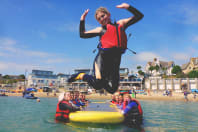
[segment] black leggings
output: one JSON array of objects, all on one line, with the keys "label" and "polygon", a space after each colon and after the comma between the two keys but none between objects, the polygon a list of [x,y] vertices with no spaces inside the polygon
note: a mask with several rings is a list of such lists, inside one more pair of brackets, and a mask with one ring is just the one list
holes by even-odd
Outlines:
[{"label": "black leggings", "polygon": [[110,48],[112,49],[104,50],[99,50],[94,62],[94,76],[88,75],[84,75],[83,80],[89,82],[87,83],[95,89],[98,90],[103,88],[107,90],[106,91],[112,94],[116,92],[117,90],[118,89],[120,76],[119,73],[121,58],[121,53],[122,55],[121,49],[117,48]]}]

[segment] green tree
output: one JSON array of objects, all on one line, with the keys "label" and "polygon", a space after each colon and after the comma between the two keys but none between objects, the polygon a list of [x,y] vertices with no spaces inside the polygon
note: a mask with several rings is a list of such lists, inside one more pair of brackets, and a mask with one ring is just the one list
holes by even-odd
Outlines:
[{"label": "green tree", "polygon": [[167,68],[166,67],[162,67],[163,74],[166,75]]},{"label": "green tree", "polygon": [[151,74],[152,72],[155,68],[152,66],[150,66],[149,69],[150,72],[151,70]]},{"label": "green tree", "polygon": [[190,78],[198,78],[198,71],[196,70],[194,70],[190,72],[189,71],[188,76]]},{"label": "green tree", "polygon": [[140,70],[141,70],[142,67],[141,66],[137,66],[137,69]]},{"label": "green tree", "polygon": [[11,84],[18,82],[14,79],[9,79],[11,80],[7,80],[9,81],[6,83]]},{"label": "green tree", "polygon": [[189,76],[187,75],[182,72],[180,73],[179,73],[175,76],[178,78],[187,78]]},{"label": "green tree", "polygon": [[9,75],[5,75],[4,74],[3,79],[10,79],[10,76]]},{"label": "green tree", "polygon": [[141,70],[139,70],[138,73],[139,75],[143,75],[144,77],[145,73]]},{"label": "green tree", "polygon": [[177,65],[175,65],[172,70],[172,72],[171,70],[172,74],[176,74],[176,75],[180,73],[182,73],[181,67]]},{"label": "green tree", "polygon": [[25,79],[25,75],[24,74],[20,74],[22,75],[19,75],[20,79]]},{"label": "green tree", "polygon": [[141,66],[137,66],[138,72],[139,75],[143,75],[144,77],[145,73],[141,70],[142,67]]},{"label": "green tree", "polygon": [[160,68],[159,65],[157,65],[153,68],[157,71],[159,71]]}]

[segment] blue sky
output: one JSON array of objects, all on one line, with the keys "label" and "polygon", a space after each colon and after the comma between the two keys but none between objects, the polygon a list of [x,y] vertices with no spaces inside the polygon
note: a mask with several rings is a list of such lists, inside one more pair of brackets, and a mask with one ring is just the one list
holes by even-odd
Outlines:
[{"label": "blue sky", "polygon": [[30,73],[32,69],[51,70],[55,73],[73,73],[74,68],[92,68],[92,64],[96,54],[91,52],[96,48],[98,41],[98,37],[89,39],[81,39],[78,32],[80,16],[88,7],[90,10],[86,20],[86,29],[88,30],[100,26],[97,22],[94,17],[95,10],[101,6],[107,7],[111,14],[111,18],[113,21],[132,16],[129,12],[123,9],[118,9],[115,6],[124,2],[128,3],[138,9],[144,14],[144,18],[140,21],[127,29],[127,34],[132,33],[132,37],[128,40],[128,47],[138,53],[134,55],[129,51],[123,55],[121,67],[126,67],[136,72],[136,67],[140,64],[143,68],[148,61],[152,61],[154,56],[163,61],[174,61],[178,66],[188,62],[191,57],[198,57],[198,5],[198,0],[56,0],[0,0],[0,74],[11,74],[13,75],[24,74],[26,70]]}]

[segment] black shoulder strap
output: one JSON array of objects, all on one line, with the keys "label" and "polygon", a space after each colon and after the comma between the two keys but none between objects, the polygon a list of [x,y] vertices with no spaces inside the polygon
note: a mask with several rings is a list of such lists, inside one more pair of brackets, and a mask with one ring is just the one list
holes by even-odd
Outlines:
[{"label": "black shoulder strap", "polygon": [[116,20],[114,23],[116,27],[117,39],[118,43],[118,47],[121,47],[119,39],[119,37],[118,24],[117,25]]}]

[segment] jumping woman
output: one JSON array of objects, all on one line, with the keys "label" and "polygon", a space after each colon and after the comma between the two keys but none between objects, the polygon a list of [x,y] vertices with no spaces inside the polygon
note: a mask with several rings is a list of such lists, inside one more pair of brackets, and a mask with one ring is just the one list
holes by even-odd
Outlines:
[{"label": "jumping woman", "polygon": [[98,36],[100,37],[100,42],[98,46],[98,53],[94,61],[94,76],[83,73],[81,73],[73,74],[68,80],[68,82],[73,82],[77,80],[82,80],[88,82],[88,84],[97,90],[104,88],[106,91],[112,94],[116,92],[118,88],[120,76],[119,73],[121,59],[121,55],[124,53],[127,48],[127,37],[125,31],[129,26],[137,22],[143,18],[143,14],[135,8],[126,3],[123,3],[120,5],[115,6],[118,8],[125,9],[132,13],[133,15],[135,15],[125,19],[122,19],[116,22],[111,22],[110,13],[106,8],[102,7],[98,8],[95,13],[95,17],[97,21],[101,24],[101,27],[98,27],[92,30],[86,31],[85,28],[85,19],[89,11],[89,9],[85,10],[80,19],[80,37],[83,38],[90,38]]}]

